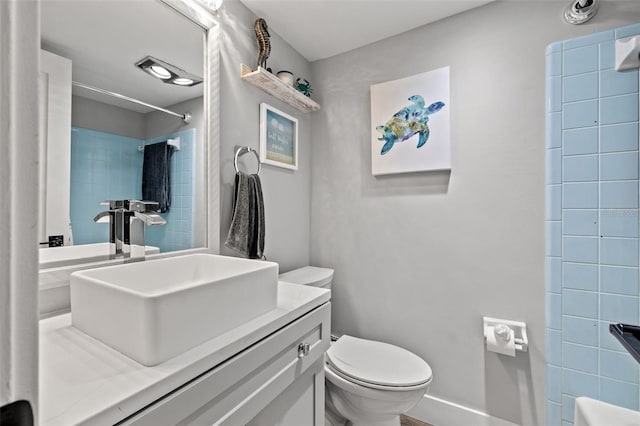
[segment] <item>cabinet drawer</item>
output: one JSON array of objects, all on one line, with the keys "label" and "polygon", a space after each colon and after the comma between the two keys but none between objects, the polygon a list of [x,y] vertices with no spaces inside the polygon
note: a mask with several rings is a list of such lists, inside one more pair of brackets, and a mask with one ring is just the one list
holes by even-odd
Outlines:
[{"label": "cabinet drawer", "polygon": [[[330,346],[330,303],[326,303],[253,345],[159,400],[137,414],[126,419],[118,424],[139,426],[148,425],[233,425],[246,424],[318,360]],[[299,346],[308,344],[308,353],[299,355]]]}]

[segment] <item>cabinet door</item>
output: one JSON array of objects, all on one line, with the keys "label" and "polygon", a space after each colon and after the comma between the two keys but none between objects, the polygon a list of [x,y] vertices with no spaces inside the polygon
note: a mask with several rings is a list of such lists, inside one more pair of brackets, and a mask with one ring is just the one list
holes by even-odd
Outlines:
[{"label": "cabinet door", "polygon": [[[313,404],[324,406],[324,395],[318,389],[325,381],[321,371],[324,355],[330,344],[330,303],[326,303],[293,322],[175,391],[133,416],[122,421],[119,425],[151,426],[164,425],[209,425],[232,426],[245,425],[297,381],[305,377],[308,385],[314,375]],[[296,407],[295,412],[308,409],[310,400],[308,396],[297,405],[297,401],[291,401]],[[307,351],[299,352],[300,343],[308,346]],[[314,418],[320,418],[318,414],[313,413],[315,424],[322,425]]]},{"label": "cabinet door", "polygon": [[324,357],[315,363],[307,372],[277,397],[253,419],[246,426],[324,426],[324,404],[325,400],[324,379]]}]

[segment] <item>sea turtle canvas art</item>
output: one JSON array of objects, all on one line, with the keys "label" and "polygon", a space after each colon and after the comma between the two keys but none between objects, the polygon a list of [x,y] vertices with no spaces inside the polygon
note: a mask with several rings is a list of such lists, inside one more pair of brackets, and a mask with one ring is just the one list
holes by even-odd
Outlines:
[{"label": "sea turtle canvas art", "polygon": [[372,175],[379,175],[439,170],[451,170],[450,123],[449,66],[387,82],[371,85],[371,141]]},{"label": "sea turtle canvas art", "polygon": [[429,115],[438,112],[445,106],[444,102],[439,101],[432,103],[426,108],[424,98],[420,95],[412,95],[407,99],[413,103],[397,112],[387,121],[385,125],[379,125],[375,128],[383,135],[378,140],[385,142],[379,154],[383,155],[390,151],[396,142],[406,141],[416,135],[419,135],[417,148],[420,148],[426,144],[430,134],[430,130],[428,125]]}]

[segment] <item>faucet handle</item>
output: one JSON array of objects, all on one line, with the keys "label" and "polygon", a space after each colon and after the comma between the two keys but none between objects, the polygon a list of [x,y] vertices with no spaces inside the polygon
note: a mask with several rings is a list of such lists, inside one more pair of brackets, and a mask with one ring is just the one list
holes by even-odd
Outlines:
[{"label": "faucet handle", "polygon": [[151,213],[159,211],[159,203],[154,201],[146,201],[132,200],[128,200],[129,210],[131,211],[145,213]]}]

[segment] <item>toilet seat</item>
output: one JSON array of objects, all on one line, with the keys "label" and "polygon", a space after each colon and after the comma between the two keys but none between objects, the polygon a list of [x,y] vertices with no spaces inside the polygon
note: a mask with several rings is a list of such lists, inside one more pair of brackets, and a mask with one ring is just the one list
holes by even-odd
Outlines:
[{"label": "toilet seat", "polygon": [[432,371],[429,365],[419,357],[408,350],[386,343],[356,338],[348,335],[344,335],[330,347],[326,354],[327,366],[338,375],[345,379],[369,388],[394,391],[406,391],[426,387],[432,379]]}]

